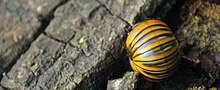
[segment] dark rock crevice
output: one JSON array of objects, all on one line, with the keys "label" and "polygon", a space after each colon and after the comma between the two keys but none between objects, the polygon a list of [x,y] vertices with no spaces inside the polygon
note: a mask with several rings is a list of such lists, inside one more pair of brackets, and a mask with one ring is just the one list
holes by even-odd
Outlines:
[{"label": "dark rock crevice", "polygon": [[[125,47],[125,42],[127,34],[130,31],[133,24],[146,20],[152,17],[166,22],[171,28],[175,32],[179,30],[179,24],[182,24],[181,17],[182,11],[181,7],[185,5],[186,1],[168,0],[141,0],[137,1],[129,0],[120,1],[112,0],[64,0],[56,6],[46,15],[42,14],[37,14],[41,24],[37,31],[34,35],[34,39],[30,41],[31,43],[17,59],[18,60],[6,75],[1,81],[2,87],[6,89],[74,89],[78,90],[87,89],[106,89],[107,87],[108,80],[112,80],[120,78],[125,78],[119,80],[128,80],[124,77],[128,75],[124,73],[132,71],[129,64],[129,59]],[[196,67],[186,66],[191,64],[185,63],[185,58],[177,73],[171,77],[159,83],[154,83],[154,86],[150,85],[147,81],[140,76],[137,82],[137,89],[154,89],[158,90],[163,89],[185,89],[194,83],[201,82],[201,84],[209,78],[201,78],[201,74],[194,68],[201,69]],[[129,80],[126,85],[132,85]],[[135,79],[136,77],[130,77]]]},{"label": "dark rock crevice", "polygon": [[128,31],[131,27],[132,25],[127,21],[118,15],[116,15],[112,12],[111,11],[106,5],[102,3],[98,0],[94,0],[100,4],[100,6],[104,7],[108,12],[109,13],[113,16],[115,16],[119,18],[121,20],[127,24],[127,25],[124,30],[125,30],[126,34],[130,32]]},{"label": "dark rock crevice", "polygon": [[45,32],[44,31],[47,27],[51,21],[54,17],[54,13],[56,10],[56,9],[65,4],[70,0],[64,0],[62,1],[56,6],[45,16],[39,15],[40,22],[42,23],[39,29],[38,28],[39,33],[38,36],[37,34],[35,38],[37,38],[37,35],[38,37],[41,33]]},{"label": "dark rock crevice", "polygon": [[[37,88],[34,86],[38,86],[37,85],[40,87],[38,88],[46,89],[44,88],[39,85],[38,85],[39,83],[39,78],[41,78],[44,74],[46,72],[48,72],[49,69],[54,66],[55,62],[57,62],[59,58],[61,58],[64,53],[64,49],[66,48],[67,44],[63,44],[65,45],[63,46],[61,51],[63,52],[56,52],[56,57],[52,57],[53,61],[49,63],[52,63],[48,65],[46,70],[45,71],[45,72],[37,75],[37,76],[33,74],[34,76],[34,78],[32,78],[36,80],[31,80],[30,81],[30,82],[26,84],[33,84],[31,85],[26,85],[27,87],[32,86],[28,89],[32,89],[30,90]],[[31,82],[35,81],[34,84]],[[53,38],[52,40],[54,40]]]},{"label": "dark rock crevice", "polygon": [[39,20],[41,24],[38,29],[37,31],[38,31],[37,33],[33,34],[33,36],[31,40],[27,40],[26,44],[27,43],[25,46],[22,46],[23,49],[21,51],[15,58],[13,58],[12,62],[6,67],[3,68],[2,66],[3,71],[1,74],[1,70],[0,73],[0,80],[2,79],[2,75],[3,72],[6,73],[9,71],[10,71],[10,70],[14,64],[15,64],[22,54],[24,54],[30,47],[33,41],[34,42],[38,37],[38,35],[39,37],[41,33],[42,34],[49,24],[50,22],[54,17],[54,13],[55,11],[58,7],[63,5],[68,2],[68,0],[64,0],[62,1],[53,8],[47,15],[43,16],[40,14],[39,13],[37,18],[39,19]]},{"label": "dark rock crevice", "polygon": [[42,34],[43,34],[49,38],[61,43],[66,44],[68,43],[64,41],[62,40],[60,40],[56,38],[53,37],[53,36],[46,34],[48,33],[43,32]]}]

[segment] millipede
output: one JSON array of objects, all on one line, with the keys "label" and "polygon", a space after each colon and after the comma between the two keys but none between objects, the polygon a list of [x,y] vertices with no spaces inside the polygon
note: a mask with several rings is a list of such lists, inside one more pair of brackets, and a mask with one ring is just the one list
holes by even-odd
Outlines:
[{"label": "millipede", "polygon": [[174,74],[178,67],[178,65],[180,61],[179,48],[179,44],[172,31],[168,26],[167,24],[160,20],[148,20],[144,22],[142,22],[134,26],[132,31],[131,31],[127,37],[126,42],[126,47],[129,54],[130,62],[130,64],[133,70],[145,76],[148,80],[153,81],[163,80],[164,79]]}]

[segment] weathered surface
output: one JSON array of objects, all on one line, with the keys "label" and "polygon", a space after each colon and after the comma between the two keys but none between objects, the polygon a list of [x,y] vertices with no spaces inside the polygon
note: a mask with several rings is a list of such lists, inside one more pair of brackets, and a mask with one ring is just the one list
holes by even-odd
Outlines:
[{"label": "weathered surface", "polygon": [[101,4],[105,5],[112,13],[112,14],[116,15],[120,17],[131,25],[135,24],[136,22],[145,20],[151,18],[163,18],[175,3],[177,1],[173,0],[140,0],[136,1],[132,0],[98,0]]},{"label": "weathered surface", "polygon": [[138,74],[135,72],[128,72],[130,73],[126,76],[125,76],[122,78],[117,79],[113,80],[109,80],[108,83],[107,90],[135,90],[138,79]]},{"label": "weathered surface", "polygon": [[220,46],[219,48],[220,40],[220,35],[219,37],[220,31],[219,32],[220,24],[220,15],[219,17],[220,11],[219,13],[220,5],[208,2],[197,1],[197,2],[192,3],[189,8],[189,14],[187,17],[187,18],[184,23],[180,29],[180,32],[182,35],[184,42],[185,43],[189,45],[195,45],[195,48],[199,49],[203,49],[203,51],[207,51],[220,52]]},{"label": "weathered surface", "polygon": [[19,5],[20,4],[12,1],[8,2],[5,2],[9,0],[4,0],[0,2],[1,6],[0,4],[1,11],[0,9],[0,18],[1,24],[0,29],[1,27],[0,36],[1,34],[0,43],[0,62],[1,60],[0,66],[4,68],[5,68],[22,52],[22,49],[27,49],[27,45],[33,40],[33,36],[37,33],[37,29],[40,27],[40,23],[36,15],[30,11],[28,11],[23,5],[23,7]]},{"label": "weathered surface", "polygon": [[[0,18],[2,24],[0,34],[2,36],[0,46],[0,59],[5,63],[0,65],[0,74],[6,66],[11,63],[11,60],[15,60],[24,52],[25,52],[18,60],[18,61],[8,73],[6,73],[1,81],[1,85],[5,88],[12,89],[42,89],[46,90],[49,89],[53,90],[57,89],[65,90],[106,89],[108,79],[115,73],[117,64],[119,68],[124,62],[118,63],[122,60],[117,58],[122,55],[124,42],[126,34],[127,28],[139,21],[146,20],[150,16],[160,16],[162,19],[167,13],[175,2],[175,0],[92,0],[71,0],[56,9],[56,6],[67,0],[60,1],[62,0],[51,1],[39,0],[26,1],[20,0],[2,0],[0,4],[1,9]],[[211,71],[211,77],[204,77],[202,73],[197,70],[201,69],[195,64],[191,63],[181,64],[179,69],[175,75],[163,81],[156,83],[152,83],[142,79],[137,81],[137,89],[142,89],[177,90],[186,89],[194,84],[203,85],[210,85],[217,78],[219,65],[218,53],[202,53],[195,51],[193,55],[195,58],[200,60],[203,67],[207,72]],[[195,36],[193,40],[188,38],[184,38],[187,44],[202,46],[198,49],[202,48],[208,51],[218,51],[218,40],[210,41],[210,45],[208,44],[211,39],[218,38],[218,32],[217,27],[211,30],[216,33],[209,32],[210,29],[204,29],[205,34],[206,33],[211,36],[206,43],[200,42],[207,35],[201,34],[202,39],[196,36],[197,30],[192,30],[191,36]],[[215,5],[211,5],[203,14],[207,17],[212,17],[206,20],[210,22],[214,20],[211,24],[207,23],[205,19],[200,23],[200,19],[197,23],[191,22],[197,20],[195,16],[199,13],[193,13],[192,20],[187,21],[191,26],[182,27],[181,31],[191,30],[194,24],[200,24],[205,28],[206,24],[211,27],[215,27],[216,21],[212,18],[219,18],[218,15],[212,14]],[[47,19],[47,18],[52,19],[48,24],[43,25]],[[35,38],[38,38],[31,45],[27,52],[26,50]],[[206,3],[202,8],[210,5]],[[123,80],[130,80],[126,76]],[[38,37],[36,37],[40,34],[38,30],[43,33]],[[126,82],[126,85],[131,85],[130,82]],[[55,10],[54,17],[52,20],[53,14],[54,9]],[[196,28],[202,28],[197,25]],[[194,39],[197,40],[191,43]],[[123,86],[122,84],[118,86]]]},{"label": "weathered surface", "polygon": [[220,5],[216,4],[213,2],[198,0],[199,1],[194,1],[190,2],[188,10],[187,9],[188,13],[185,18],[184,16],[184,21],[185,21],[181,26],[178,33],[178,38],[187,49],[183,50],[187,59],[194,62],[200,66],[204,71],[205,72],[203,72],[207,79],[202,81],[203,84],[207,87],[211,86],[212,83],[218,79],[219,79],[220,63],[220,56],[219,51],[220,53],[220,46],[219,48],[220,42],[220,34],[219,30],[220,26],[220,20],[219,13]]},{"label": "weathered surface", "polygon": [[[54,19],[52,21],[45,31],[45,34],[38,37],[36,41],[32,44],[29,50],[23,55],[21,57],[8,74],[3,78],[1,82],[3,86],[12,89],[84,89],[101,87],[100,85],[106,80],[111,74],[106,71],[111,71],[111,66],[114,62],[111,52],[115,58],[119,57],[120,52],[122,48],[122,40],[125,34],[124,28],[127,24],[117,17],[112,15],[102,6],[94,0],[74,0],[70,1],[56,10]],[[81,38],[86,38],[81,42],[79,42]]]},{"label": "weathered surface", "polygon": [[0,86],[0,90],[4,90],[6,90],[2,88],[4,87]]},{"label": "weathered surface", "polygon": [[[40,82],[37,80],[42,78],[39,77],[43,74],[47,73],[46,70],[53,66],[54,63],[61,54],[64,47],[64,44],[54,41],[56,40],[48,39],[46,36],[42,35],[31,45],[31,49],[30,49],[25,53],[27,54],[22,55],[18,62],[14,66],[11,70],[2,80],[2,85],[6,87],[10,87],[10,89],[31,89],[39,83],[36,82]],[[50,45],[47,44],[50,43]],[[40,88],[39,86],[38,89]],[[11,72],[13,73],[10,73]]]},{"label": "weathered surface", "polygon": [[21,54],[26,51],[33,40],[39,35],[39,30],[43,27],[41,27],[43,23],[40,22],[51,13],[55,7],[59,5],[59,4],[64,1],[60,0],[51,1],[45,0],[1,0],[0,3],[0,9],[1,7],[0,14],[0,30],[1,28],[0,34],[1,38],[0,39],[0,64],[0,68],[5,69],[10,69],[10,65],[14,63]]},{"label": "weathered surface", "polygon": [[[140,0],[136,1],[132,0],[98,0],[101,4],[105,5],[112,13],[112,14],[116,15],[120,17],[124,20],[128,22],[128,23],[132,25],[133,21],[134,21],[134,17],[140,12],[141,8],[141,6],[144,6],[144,4],[149,4],[145,6],[149,7],[151,5],[148,5],[152,2],[150,1]],[[149,14],[151,13],[153,12],[149,12]]]},{"label": "weathered surface", "polygon": [[[114,71],[114,63],[119,62],[114,60],[120,56],[121,51],[123,51],[122,45],[126,34],[125,32],[126,26],[129,26],[127,22],[131,23],[137,15],[141,7],[149,7],[154,9],[160,4],[156,4],[156,6],[150,6],[158,1],[144,1],[140,0],[133,3],[130,3],[134,1],[121,1],[127,4],[122,4],[118,1],[109,1],[115,4],[114,8],[108,8],[108,5],[104,6],[98,2],[94,0],[71,0],[66,3],[58,8],[55,12],[54,18],[47,27],[44,33],[39,36],[36,41],[33,42],[29,50],[23,54],[16,64],[13,67],[4,77],[1,82],[3,86],[9,89],[88,89],[106,88],[100,85],[106,84],[108,79]],[[48,6],[55,7],[49,4],[45,5],[47,1],[32,2],[30,1],[24,4],[30,12],[32,14],[37,16],[34,16],[39,24],[33,31],[34,34],[40,26],[40,22],[38,16],[47,16],[48,13],[42,12],[44,8],[46,8],[45,11],[51,11],[52,9],[46,7]],[[117,7],[120,7],[116,13],[111,10],[117,9]],[[148,11],[146,15],[154,13],[152,11]],[[25,4],[27,3],[32,5],[30,8]],[[143,8],[144,11],[151,10],[148,8]],[[119,13],[123,13],[123,15],[119,15]],[[37,3],[34,6],[33,3]],[[33,38],[32,35],[29,37]],[[29,41],[25,39],[24,41]],[[27,44],[27,42],[23,44]],[[14,43],[11,44],[15,45]]]},{"label": "weathered surface", "polygon": [[[30,11],[34,12],[36,14],[42,18],[44,18],[49,15],[54,13],[53,12],[53,11],[62,4],[68,1],[66,0],[51,0],[53,1],[47,0],[27,0],[29,1],[23,0],[16,0],[16,2],[20,3],[22,6],[26,6],[24,7],[31,10]],[[12,0],[10,1],[13,3],[15,2]]]}]

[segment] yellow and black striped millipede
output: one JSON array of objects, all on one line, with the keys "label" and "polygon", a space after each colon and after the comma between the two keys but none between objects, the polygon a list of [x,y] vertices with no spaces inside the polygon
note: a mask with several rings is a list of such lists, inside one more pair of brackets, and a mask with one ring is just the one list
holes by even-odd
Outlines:
[{"label": "yellow and black striped millipede", "polygon": [[133,28],[133,29],[129,34],[126,41],[126,46],[129,54],[130,60],[130,64],[133,70],[145,76],[148,80],[153,81],[159,81],[164,79],[170,76],[177,70],[178,64],[180,62],[179,55],[179,45],[170,28],[163,22],[159,20],[148,20],[146,21],[141,23],[134,27]]}]

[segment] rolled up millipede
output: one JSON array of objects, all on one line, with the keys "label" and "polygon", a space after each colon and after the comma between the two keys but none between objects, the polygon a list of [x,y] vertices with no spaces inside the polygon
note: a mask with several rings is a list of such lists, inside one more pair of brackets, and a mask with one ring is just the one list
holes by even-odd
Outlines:
[{"label": "rolled up millipede", "polygon": [[174,36],[174,35],[168,25],[163,22],[159,20],[148,20],[146,21],[141,23],[135,26],[131,32],[129,34],[126,41],[126,46],[129,54],[130,60],[130,64],[133,70],[145,76],[148,80],[152,81],[156,81],[164,79],[172,75],[177,70],[178,66],[178,64],[180,61],[179,56],[180,58],[179,51],[179,46],[178,42]]}]

